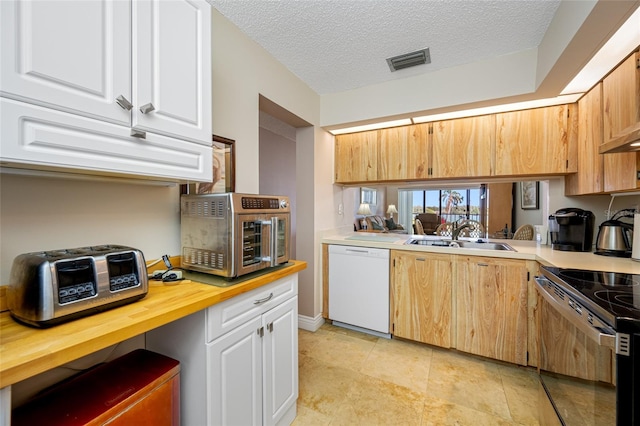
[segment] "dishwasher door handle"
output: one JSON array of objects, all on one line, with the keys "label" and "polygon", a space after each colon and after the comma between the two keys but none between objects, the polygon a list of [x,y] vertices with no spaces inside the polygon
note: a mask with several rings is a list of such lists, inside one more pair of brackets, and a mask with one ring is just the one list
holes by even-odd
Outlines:
[{"label": "dishwasher door handle", "polygon": [[347,254],[350,253],[367,254],[371,253],[367,250],[357,249],[346,249],[345,251]]}]

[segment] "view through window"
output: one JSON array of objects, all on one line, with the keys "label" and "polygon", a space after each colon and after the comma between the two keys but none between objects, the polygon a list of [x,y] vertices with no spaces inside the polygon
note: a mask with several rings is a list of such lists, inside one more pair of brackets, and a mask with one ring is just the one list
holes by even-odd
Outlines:
[{"label": "view through window", "polygon": [[407,190],[408,194],[407,198],[411,204],[411,222],[418,214],[425,213],[434,213],[438,215],[441,223],[448,222],[454,222],[463,219],[471,219],[484,223],[483,216],[483,201],[481,196],[485,191],[484,184],[478,187],[468,188],[436,189],[418,190]]}]

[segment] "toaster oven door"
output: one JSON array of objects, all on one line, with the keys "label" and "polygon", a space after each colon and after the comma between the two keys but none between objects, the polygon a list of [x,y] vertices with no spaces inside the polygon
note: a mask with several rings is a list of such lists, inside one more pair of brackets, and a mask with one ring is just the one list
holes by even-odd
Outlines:
[{"label": "toaster oven door", "polygon": [[291,227],[290,222],[290,214],[274,214],[270,216],[272,233],[271,236],[271,264],[274,266],[288,262],[290,258],[290,231]]},{"label": "toaster oven door", "polygon": [[289,214],[256,214],[238,215],[236,227],[236,263],[238,276],[287,262],[289,258],[289,249],[290,231]]},{"label": "toaster oven door", "polygon": [[238,215],[238,219],[236,223],[236,233],[235,255],[236,275],[242,275],[263,269],[271,265],[270,248],[271,223],[266,215],[246,214],[248,215]]}]

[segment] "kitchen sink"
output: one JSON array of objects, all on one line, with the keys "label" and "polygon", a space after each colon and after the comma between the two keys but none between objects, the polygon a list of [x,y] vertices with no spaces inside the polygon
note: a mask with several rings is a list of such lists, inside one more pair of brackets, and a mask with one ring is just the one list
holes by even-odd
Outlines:
[{"label": "kitchen sink", "polygon": [[486,242],[482,241],[452,240],[439,240],[417,239],[411,239],[405,244],[421,245],[438,247],[455,247],[475,249],[511,251],[517,251],[507,244],[503,243]]}]

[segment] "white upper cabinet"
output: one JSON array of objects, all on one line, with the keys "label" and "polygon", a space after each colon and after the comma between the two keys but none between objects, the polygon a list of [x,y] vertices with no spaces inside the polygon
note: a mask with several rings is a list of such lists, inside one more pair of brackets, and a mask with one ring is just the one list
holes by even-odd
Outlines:
[{"label": "white upper cabinet", "polygon": [[133,128],[157,132],[211,145],[212,132],[211,123],[211,25],[210,6],[203,0],[146,0],[133,2],[133,98]]},{"label": "white upper cabinet", "polygon": [[131,5],[124,1],[41,1],[37,2],[21,1],[2,1],[0,7],[1,18],[2,54],[0,81],[0,92],[3,96],[129,126],[131,113],[117,105],[116,99],[119,95],[131,100]]},{"label": "white upper cabinet", "polygon": [[[0,95],[4,98],[2,124],[3,139],[1,160],[6,164],[32,168],[50,167],[195,181],[212,181],[211,156],[212,121],[211,108],[211,6],[204,0],[134,0],[45,1],[1,0],[0,5],[1,40]],[[47,132],[39,132],[37,139],[30,129],[47,127]],[[74,138],[60,137],[68,132],[73,133]]]}]

